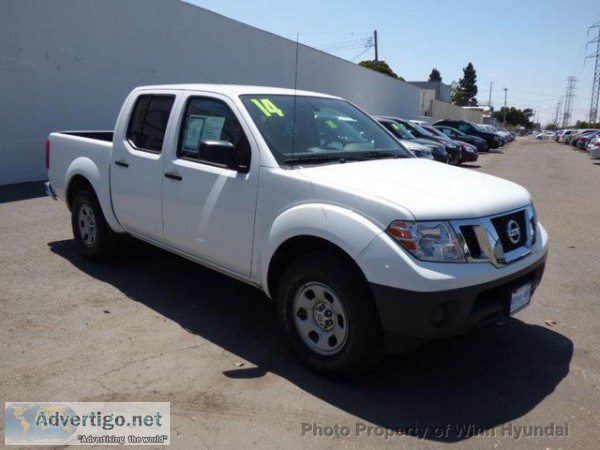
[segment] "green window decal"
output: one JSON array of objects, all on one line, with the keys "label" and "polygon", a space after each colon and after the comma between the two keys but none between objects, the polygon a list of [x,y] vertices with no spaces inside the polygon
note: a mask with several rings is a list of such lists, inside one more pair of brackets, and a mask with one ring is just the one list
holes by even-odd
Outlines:
[{"label": "green window decal", "polygon": [[262,99],[252,99],[251,102],[257,106],[266,117],[270,117],[274,114],[284,118],[284,114],[269,98],[264,98]]}]

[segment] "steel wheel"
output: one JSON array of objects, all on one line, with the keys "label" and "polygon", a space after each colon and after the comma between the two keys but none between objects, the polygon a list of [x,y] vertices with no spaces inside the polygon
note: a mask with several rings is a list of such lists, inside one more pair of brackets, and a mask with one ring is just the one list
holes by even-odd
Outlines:
[{"label": "steel wheel", "polygon": [[83,204],[79,209],[77,222],[79,234],[81,238],[83,244],[88,247],[92,247],[96,241],[97,235],[96,222],[93,210],[88,204]]},{"label": "steel wheel", "polygon": [[315,282],[303,284],[297,291],[293,304],[294,324],[299,335],[304,344],[315,352],[322,355],[334,355],[342,349],[348,337],[348,321],[346,311],[338,295],[330,288],[323,284]]}]

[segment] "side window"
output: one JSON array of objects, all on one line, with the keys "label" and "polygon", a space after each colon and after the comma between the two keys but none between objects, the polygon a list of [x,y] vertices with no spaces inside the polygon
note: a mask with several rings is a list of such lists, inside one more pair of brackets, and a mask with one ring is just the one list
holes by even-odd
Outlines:
[{"label": "side window", "polygon": [[142,95],[137,100],[133,110],[127,132],[127,138],[129,142],[137,148],[143,150],[160,153],[162,149],[162,146],[167,125],[174,101],[174,96],[148,95]]},{"label": "side window", "polygon": [[468,125],[464,124],[460,124],[458,127],[459,130],[466,133],[467,131],[468,133],[469,129]]},{"label": "side window", "polygon": [[239,159],[239,166],[248,168],[250,163],[250,147],[246,136],[237,118],[228,106],[220,100],[205,98],[192,98],[188,102],[182,124],[177,154],[178,158],[184,158],[221,166],[231,160],[232,155],[227,155],[223,147],[213,148],[201,145],[209,141],[224,141],[232,144],[231,152],[236,152]]}]

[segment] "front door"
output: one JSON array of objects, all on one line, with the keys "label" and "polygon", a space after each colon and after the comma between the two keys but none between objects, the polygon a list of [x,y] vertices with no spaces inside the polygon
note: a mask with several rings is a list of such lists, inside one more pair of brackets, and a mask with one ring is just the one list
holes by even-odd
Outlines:
[{"label": "front door", "polygon": [[[165,239],[169,246],[245,276],[250,276],[253,242],[255,212],[258,184],[258,152],[254,152],[255,161],[251,161],[251,144],[248,139],[249,135],[234,112],[236,108],[228,99],[215,96],[204,96],[190,95],[185,102],[176,148],[165,162],[163,188],[163,219]],[[247,170],[237,170],[225,167],[222,156],[209,151],[202,144],[207,141],[225,141],[233,144],[231,151],[238,151],[247,162]]]}]

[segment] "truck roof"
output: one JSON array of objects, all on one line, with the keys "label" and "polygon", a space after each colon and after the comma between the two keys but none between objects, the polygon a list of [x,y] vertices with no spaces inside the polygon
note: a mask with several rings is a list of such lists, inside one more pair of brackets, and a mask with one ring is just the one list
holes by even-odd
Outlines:
[{"label": "truck roof", "polygon": [[340,98],[335,96],[315,92],[285,88],[270,87],[262,86],[223,84],[198,83],[196,84],[179,84],[159,85],[141,86],[134,89],[134,91],[147,90],[173,90],[200,91],[225,94],[238,96],[243,95],[261,94],[266,95],[287,95],[314,96],[330,98]]}]

